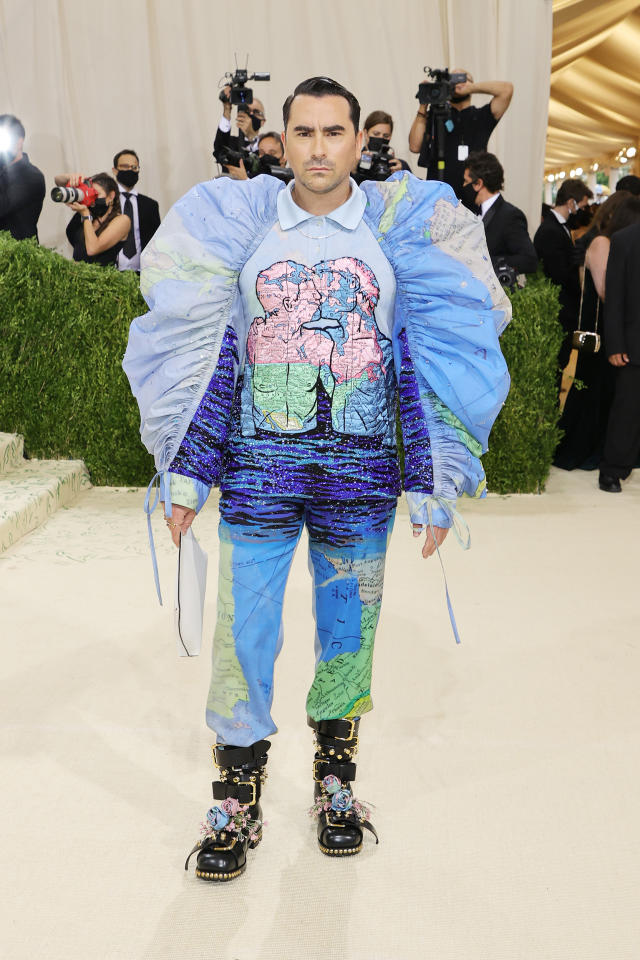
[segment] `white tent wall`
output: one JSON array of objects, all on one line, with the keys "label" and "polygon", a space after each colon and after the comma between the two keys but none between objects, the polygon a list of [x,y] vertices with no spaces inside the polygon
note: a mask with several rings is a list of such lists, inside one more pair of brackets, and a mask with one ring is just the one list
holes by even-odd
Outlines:
[{"label": "white tent wall", "polygon": [[[292,0],[247,0],[235,5],[209,0],[0,0],[0,112],[16,113],[27,129],[25,148],[33,162],[44,171],[49,189],[56,173],[73,171],[89,174],[111,169],[114,152],[126,146],[137,150],[141,158],[140,191],[159,199],[162,213],[195,182],[215,176],[216,166],[210,154],[220,111],[218,88],[223,73],[249,57],[249,70],[271,71],[272,80],[252,87],[266,105],[267,129],[281,130],[281,104],[299,80],[319,73],[335,77],[358,95],[364,116],[373,109],[388,109],[396,121],[393,143],[399,156],[406,158],[421,176],[407,145],[408,132],[418,104],[414,98],[424,65],[468,68],[477,80],[510,79],[515,85],[514,99],[488,146],[499,156],[506,170],[506,197],[526,211],[532,233],[539,219],[551,55],[551,0],[351,0],[326,0],[321,4]],[[46,198],[39,228],[41,242],[69,254],[64,232],[69,213]],[[474,96],[474,103],[479,106],[489,98]]]}]

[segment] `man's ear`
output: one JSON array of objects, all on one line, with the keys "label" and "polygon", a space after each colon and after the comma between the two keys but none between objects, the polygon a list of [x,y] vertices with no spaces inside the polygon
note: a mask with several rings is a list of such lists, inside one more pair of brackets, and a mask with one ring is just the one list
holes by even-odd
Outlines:
[{"label": "man's ear", "polygon": [[479,184],[479,186],[477,192],[478,193],[482,190],[484,186],[484,182],[482,178],[476,178],[476,179],[473,183],[474,187]]},{"label": "man's ear", "polygon": [[363,148],[364,136],[364,131],[361,130],[357,133],[356,138],[356,155],[359,160]]}]

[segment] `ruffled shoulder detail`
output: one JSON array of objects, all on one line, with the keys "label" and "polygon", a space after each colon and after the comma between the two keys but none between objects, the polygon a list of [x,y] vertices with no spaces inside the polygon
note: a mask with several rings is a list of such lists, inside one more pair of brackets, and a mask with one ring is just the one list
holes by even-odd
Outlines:
[{"label": "ruffled shoulder detail", "polygon": [[234,316],[239,309],[238,274],[277,218],[277,196],[284,184],[266,175],[242,182],[221,178],[196,185],[172,207],[142,255],[141,290],[150,311],[133,321],[123,365],[141,410],[141,439],[155,458],[158,470],[165,470],[171,463],[215,369],[227,324],[234,325]]},{"label": "ruffled shoulder detail", "polygon": [[458,202],[450,186],[436,181],[423,181],[406,172],[399,172],[387,181],[362,183],[368,202],[364,215],[396,273],[397,289],[394,345],[398,346],[400,333],[404,329],[418,377],[439,400],[452,415],[452,420],[465,430],[486,450],[489,432],[510,388],[507,368],[499,346],[499,336],[511,318],[511,304],[492,269],[482,222]]}]

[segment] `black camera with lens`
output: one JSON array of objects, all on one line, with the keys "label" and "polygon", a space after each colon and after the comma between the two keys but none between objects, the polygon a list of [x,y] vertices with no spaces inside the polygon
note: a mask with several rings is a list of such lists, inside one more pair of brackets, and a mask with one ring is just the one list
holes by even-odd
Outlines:
[{"label": "black camera with lens", "polygon": [[242,149],[234,149],[227,145],[220,147],[214,151],[214,156],[216,160],[220,165],[228,167],[239,167],[242,160],[248,176],[252,177],[259,171],[253,169],[257,164],[258,157],[248,149],[248,145],[245,140]]},{"label": "black camera with lens", "polygon": [[425,66],[424,70],[431,79],[420,83],[416,97],[420,103],[436,108],[445,108],[455,95],[455,86],[467,81],[467,73],[450,73],[448,69],[433,69]]},{"label": "black camera with lens", "polygon": [[518,281],[518,273],[516,269],[508,263],[504,257],[497,257],[493,263],[494,271],[498,280],[503,287],[513,290],[519,286]]},{"label": "black camera with lens", "polygon": [[390,161],[393,155],[389,142],[384,138],[378,138],[370,137],[367,143],[366,152],[362,154],[356,172],[356,181],[361,182],[366,180],[385,181],[390,175]]},{"label": "black camera with lens", "polygon": [[293,171],[288,167],[284,167],[280,166],[278,159],[268,154],[263,154],[258,160],[256,172],[249,176],[255,176],[259,174],[266,174],[274,177],[286,183],[292,180],[294,177]]},{"label": "black camera with lens", "polygon": [[237,69],[232,73],[225,73],[224,77],[227,85],[231,88],[229,97],[225,93],[223,89],[219,92],[219,98],[222,102],[237,106],[239,110],[253,102],[253,90],[245,85],[251,80],[262,81],[270,81],[270,73],[266,72],[255,72],[249,76],[247,69]]}]

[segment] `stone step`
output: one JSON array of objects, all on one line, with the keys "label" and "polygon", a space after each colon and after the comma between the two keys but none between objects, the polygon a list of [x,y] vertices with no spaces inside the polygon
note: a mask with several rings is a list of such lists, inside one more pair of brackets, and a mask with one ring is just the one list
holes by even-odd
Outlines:
[{"label": "stone step", "polygon": [[70,505],[82,490],[89,489],[91,485],[86,468],[82,460],[35,460],[22,461],[20,466],[10,468],[9,472],[0,476],[0,553],[16,543],[20,538],[45,522],[58,508]]},{"label": "stone step", "polygon": [[0,477],[8,473],[12,470],[22,465],[23,461],[23,457],[24,441],[21,435],[0,432]]}]

